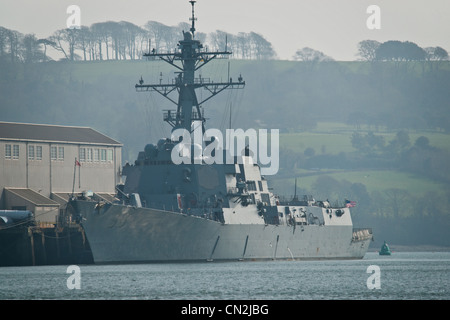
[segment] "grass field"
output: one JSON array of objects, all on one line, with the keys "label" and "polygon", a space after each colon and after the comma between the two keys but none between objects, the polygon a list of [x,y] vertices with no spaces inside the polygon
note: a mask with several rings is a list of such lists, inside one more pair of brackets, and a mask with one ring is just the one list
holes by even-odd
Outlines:
[{"label": "grass field", "polygon": [[[271,185],[282,194],[293,194],[294,182],[297,176],[297,187],[311,191],[314,183],[320,175],[327,175],[339,181],[345,180],[352,183],[361,183],[365,185],[368,192],[377,191],[384,192],[393,188],[404,190],[413,195],[419,196],[429,192],[438,192],[449,189],[448,185],[431,179],[410,173],[391,170],[336,170],[332,169],[328,171],[324,169],[316,171],[299,169],[288,178],[281,176],[269,178]],[[341,123],[322,122],[313,130],[309,132],[287,133],[280,134],[280,147],[288,149],[301,154],[309,147],[314,149],[316,155],[325,154],[335,154],[356,152],[351,143],[351,135],[356,131],[355,127]],[[450,135],[438,132],[424,131],[420,132],[410,131],[409,135],[412,146],[418,137],[423,136],[428,138],[431,146],[450,151]],[[378,132],[374,130],[374,134],[383,136],[386,145],[395,137],[397,132],[389,131],[384,128],[378,128]],[[357,131],[364,135],[372,129],[363,126]]]},{"label": "grass field", "polygon": [[[59,77],[66,79],[82,80],[87,85],[101,81],[107,84],[113,79],[119,76],[121,82],[132,95],[134,85],[142,74],[146,83],[158,83],[162,71],[164,84],[171,79],[174,68],[161,61],[146,62],[142,61],[101,61],[83,62],[79,61],[74,63],[52,63],[35,65],[36,68],[45,68],[50,78]],[[369,192],[377,190],[386,190],[390,188],[397,188],[405,190],[412,194],[422,194],[428,191],[437,191],[449,187],[428,179],[403,172],[382,170],[378,171],[367,170],[359,171],[339,171],[335,170],[330,173],[320,172],[309,172],[305,170],[299,170],[288,177],[274,177],[273,183],[282,187],[284,193],[293,191],[294,177],[299,176],[299,187],[311,190],[312,185],[320,174],[328,174],[339,181],[346,180],[355,183],[364,183]],[[313,148],[316,155],[325,154],[338,154],[342,152],[349,153],[356,152],[351,143],[351,136],[356,130],[362,134],[373,131],[375,135],[383,136],[386,145],[394,138],[398,130],[388,130],[382,127],[377,128],[365,126],[357,127],[343,123],[329,122],[319,122],[315,128],[307,132],[285,133],[280,134],[280,146],[301,154],[308,148]],[[421,136],[426,136],[429,140],[431,146],[450,151],[450,135],[434,131],[408,131],[411,145]],[[269,66],[265,61],[263,71],[268,72],[275,70],[287,71],[301,66],[301,63],[292,61],[271,61]],[[236,73],[248,66],[249,61],[233,60],[231,64],[231,73]],[[368,68],[368,65],[360,62],[348,62],[343,64],[356,70]],[[217,74],[227,73],[228,60],[219,60],[218,70]],[[217,67],[209,64],[204,69]],[[450,69],[450,63],[446,63],[445,67]]]},{"label": "grass field", "polygon": [[337,180],[347,180],[353,183],[360,182],[366,185],[366,187],[369,192],[374,191],[382,191],[393,188],[402,189],[406,190],[412,194],[423,194],[429,191],[436,192],[442,189],[443,184],[438,182],[415,175],[410,173],[386,170],[375,171],[360,171],[337,173],[330,175]]},{"label": "grass field", "polygon": [[[409,173],[389,170],[377,170],[343,171],[334,170],[329,172],[325,171],[308,172],[303,170],[297,174],[297,187],[312,191],[312,186],[320,175],[327,175],[339,181],[345,180],[352,183],[361,183],[365,185],[368,192],[378,191],[383,192],[389,189],[400,189],[405,190],[412,195],[420,196],[428,192],[439,192],[449,187],[447,185],[433,180]],[[295,177],[289,178],[270,179],[275,189],[284,188],[283,193],[292,193],[295,181]]]},{"label": "grass field", "polygon": [[328,153],[329,154],[338,154],[341,152],[351,152],[355,151],[350,141],[351,134],[345,133],[326,133],[304,132],[303,133],[283,134],[280,135],[280,146],[291,150],[295,152],[302,153],[308,148],[313,148],[316,154]]},{"label": "grass field", "polygon": [[[354,126],[338,123],[323,122],[317,125],[316,129],[309,132],[289,133],[280,134],[280,146],[284,148],[290,149],[296,152],[302,153],[309,147],[314,149],[316,154],[328,153],[329,154],[338,154],[341,152],[353,152],[356,150],[352,147],[351,140],[352,133],[357,131],[363,135],[372,130],[366,126],[363,126],[357,130]],[[427,131],[417,132],[408,132],[412,146],[419,136],[424,136],[428,138],[431,146],[450,151],[450,135],[444,133]],[[390,141],[395,138],[397,131],[389,131],[383,128],[379,128],[378,132],[372,129],[375,135],[383,136],[386,144]]]}]

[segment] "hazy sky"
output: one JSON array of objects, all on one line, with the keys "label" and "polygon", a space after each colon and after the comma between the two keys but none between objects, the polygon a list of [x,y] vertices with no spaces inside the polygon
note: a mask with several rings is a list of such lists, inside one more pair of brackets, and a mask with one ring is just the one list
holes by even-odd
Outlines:
[{"label": "hazy sky", "polygon": [[[358,42],[367,39],[377,40],[381,42],[389,40],[413,41],[422,47],[440,46],[450,52],[450,0],[198,0],[196,5],[197,31],[207,33],[220,30],[234,34],[253,31],[262,35],[271,42],[280,59],[291,59],[296,50],[307,46],[321,51],[337,60],[355,60]],[[0,0],[0,26],[16,30],[22,33],[33,33],[40,38],[50,36],[56,29],[66,28],[66,21],[69,16],[65,11],[70,4],[77,4],[81,10],[81,24],[88,26],[96,22],[125,20],[141,26],[151,19],[169,25],[176,25],[180,22],[189,22],[191,7],[188,0],[129,0],[125,1],[101,0]],[[370,30],[365,24],[371,13],[365,12],[370,5],[377,5],[380,9],[380,30]]]}]

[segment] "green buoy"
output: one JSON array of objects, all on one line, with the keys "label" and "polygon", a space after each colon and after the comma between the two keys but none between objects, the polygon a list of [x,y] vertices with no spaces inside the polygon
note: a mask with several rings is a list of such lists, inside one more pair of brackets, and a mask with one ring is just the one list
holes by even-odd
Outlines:
[{"label": "green buoy", "polygon": [[380,252],[379,250],[379,255],[391,255],[391,252],[389,247],[387,243],[386,242],[385,240],[384,243],[382,246]]}]

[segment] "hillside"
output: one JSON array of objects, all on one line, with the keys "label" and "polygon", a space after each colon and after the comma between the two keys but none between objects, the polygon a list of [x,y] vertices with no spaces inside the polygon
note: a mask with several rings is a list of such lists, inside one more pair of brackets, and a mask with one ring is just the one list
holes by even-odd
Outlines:
[{"label": "hillside", "polygon": [[[233,128],[269,128],[280,129],[280,172],[268,180],[278,194],[293,195],[295,177],[298,177],[298,194],[313,194],[317,197],[328,197],[333,201],[342,201],[345,197],[358,202],[357,207],[353,208],[355,225],[374,227],[376,245],[385,240],[401,245],[431,245],[450,246],[450,212],[450,165],[448,161],[450,150],[450,62],[398,62],[394,63],[342,62],[328,62],[316,63],[285,61],[220,60],[205,67],[201,77],[226,81],[230,69],[230,77],[236,78],[241,74],[246,82],[246,88],[223,93],[204,105],[208,127],[223,129],[229,127],[230,117]],[[136,93],[134,87],[140,77],[147,83],[169,82],[175,76],[173,68],[157,61],[54,62],[23,64],[2,63],[0,67],[0,121],[10,121],[84,126],[90,126],[124,143],[123,161],[133,162],[145,145],[169,134],[170,127],[162,122],[162,110],[176,107],[156,94]]]},{"label": "hillside", "polygon": [[[246,90],[234,90],[224,93],[204,104],[205,114],[210,119],[209,126],[216,128],[227,127],[230,105],[232,109],[232,126],[236,128],[256,128],[260,127],[277,128],[285,132],[309,131],[316,128],[319,122],[337,122],[352,125],[355,129],[363,125],[370,125],[371,129],[384,128],[391,130],[431,130],[441,132],[450,132],[450,114],[447,109],[450,98],[450,62],[440,63],[440,68],[432,67],[432,63],[413,62],[401,64],[356,62],[325,62],[314,64],[308,62],[231,60],[230,67],[227,60],[219,60],[206,66],[201,76],[219,80],[227,79],[229,68],[231,77],[237,78],[241,73],[246,83]],[[134,92],[134,85],[142,75],[146,83],[170,82],[176,70],[159,61],[131,61],[55,62],[27,64],[14,64],[2,63],[0,77],[0,105],[2,109],[2,120],[66,124],[90,125],[120,140],[131,149],[124,158],[131,161],[136,155],[136,151],[149,141],[160,137],[164,130],[154,119],[161,119],[161,110],[175,107],[156,95],[151,96]],[[127,128],[139,128],[139,132],[133,132]]]}]

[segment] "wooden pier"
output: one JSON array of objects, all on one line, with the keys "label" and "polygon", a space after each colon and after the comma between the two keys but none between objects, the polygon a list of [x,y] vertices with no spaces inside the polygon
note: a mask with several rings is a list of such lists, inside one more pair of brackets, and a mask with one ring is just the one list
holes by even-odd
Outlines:
[{"label": "wooden pier", "polygon": [[45,224],[29,226],[19,226],[11,228],[0,228],[0,266],[27,266],[50,265],[81,264],[92,264],[93,260],[91,251],[83,229],[80,225],[73,223],[62,227],[58,227],[51,224]]}]

